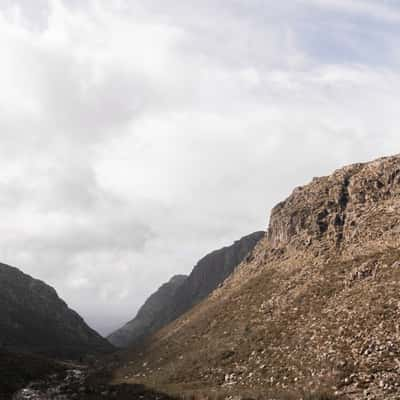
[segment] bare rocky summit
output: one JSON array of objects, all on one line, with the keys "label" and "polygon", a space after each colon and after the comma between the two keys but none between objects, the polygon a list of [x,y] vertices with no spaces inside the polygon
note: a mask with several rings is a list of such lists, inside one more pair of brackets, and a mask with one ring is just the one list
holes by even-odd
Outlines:
[{"label": "bare rocky summit", "polygon": [[75,311],[71,310],[63,300],[59,298],[55,290],[43,282],[27,275],[16,268],[0,263],[0,347],[9,351],[39,353],[50,356],[67,358],[78,357],[88,353],[103,353],[112,351],[113,347],[103,338],[88,326],[85,322]]},{"label": "bare rocky summit", "polygon": [[161,329],[144,348],[126,352],[120,366],[115,372],[115,382],[145,383],[170,392],[191,393],[226,393],[232,396],[249,394],[254,398],[288,398],[290,392],[298,399],[305,393],[321,392],[341,398],[387,400],[400,399],[400,156],[393,156],[366,163],[347,166],[326,177],[314,178],[310,184],[295,189],[289,197],[273,209],[267,234],[228,279],[207,298],[174,322]]},{"label": "bare rocky summit", "polygon": [[126,347],[140,342],[161,328],[179,317],[205,298],[223,282],[253,249],[266,233],[264,232],[255,232],[236,241],[231,245],[212,252],[198,262],[188,277],[180,275],[174,277],[160,288],[147,300],[134,319],[108,337],[109,341],[117,347]]}]

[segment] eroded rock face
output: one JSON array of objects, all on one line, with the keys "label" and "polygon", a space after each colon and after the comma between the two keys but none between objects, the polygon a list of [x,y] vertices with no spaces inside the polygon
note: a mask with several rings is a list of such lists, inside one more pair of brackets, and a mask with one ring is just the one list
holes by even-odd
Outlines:
[{"label": "eroded rock face", "polygon": [[5,348],[14,351],[36,352],[48,355],[68,358],[77,357],[89,353],[98,353],[111,351],[113,347],[104,339],[87,325],[84,321],[75,311],[71,310],[63,300],[59,298],[55,290],[43,282],[35,279],[25,274],[16,268],[0,263],[0,345]]},{"label": "eroded rock face", "polygon": [[199,261],[188,277],[182,276],[174,277],[149,298],[133,320],[107,338],[117,347],[125,347],[147,337],[183,314],[206,297],[222,283],[246,257],[265,234],[265,232],[256,232],[240,239],[230,246],[212,252]]},{"label": "eroded rock face", "polygon": [[[396,244],[398,240],[397,224],[400,220],[397,217],[400,207],[400,162],[399,157],[388,157],[364,164],[355,164],[343,168],[326,177],[316,178],[307,186],[296,188],[288,199],[276,206],[272,211],[268,233],[268,239],[273,247],[283,247],[287,246],[297,249],[312,247],[326,246],[330,249],[345,248],[346,246],[359,245],[363,248],[366,241],[383,240]],[[387,224],[383,221],[387,215]]]}]

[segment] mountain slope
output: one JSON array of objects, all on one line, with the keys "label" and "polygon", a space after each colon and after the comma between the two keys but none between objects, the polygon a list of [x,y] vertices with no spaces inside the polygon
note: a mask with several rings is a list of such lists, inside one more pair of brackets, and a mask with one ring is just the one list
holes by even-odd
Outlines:
[{"label": "mountain slope", "polygon": [[158,332],[148,346],[139,352],[127,352],[121,366],[114,374],[117,382],[144,382],[172,391],[226,391],[233,395],[251,392],[255,395],[274,393],[274,399],[283,391],[295,391],[298,399],[301,393],[322,390],[353,399],[398,399],[400,395],[400,290],[400,156],[394,156],[363,164],[355,164],[336,171],[330,176],[314,179],[310,184],[295,189],[289,198],[275,207],[272,212],[267,236],[259,242],[253,252],[217,290],[181,318]]},{"label": "mountain slope", "polygon": [[35,279],[25,274],[16,268],[0,263],[0,346],[13,351],[35,352],[53,356],[66,357],[76,357],[88,353],[108,352],[112,350],[112,346],[96,332],[87,326],[83,319],[60,299],[54,289],[43,282]]},{"label": "mountain slope", "polygon": [[256,232],[242,238],[231,245],[215,251],[207,255],[198,262],[188,277],[177,281],[178,285],[173,285],[171,281],[154,294],[140,311],[135,319],[108,337],[111,343],[120,347],[125,347],[147,337],[183,314],[209,295],[215,288],[225,280],[249,253],[263,236],[266,232]]},{"label": "mountain slope", "polygon": [[121,328],[110,335],[107,339],[114,345],[118,347],[125,347],[148,334],[157,318],[158,313],[162,312],[162,310],[167,302],[169,302],[179,288],[188,277],[184,275],[176,275],[168,282],[164,284],[154,293],[149,297],[137,313],[136,317]]}]

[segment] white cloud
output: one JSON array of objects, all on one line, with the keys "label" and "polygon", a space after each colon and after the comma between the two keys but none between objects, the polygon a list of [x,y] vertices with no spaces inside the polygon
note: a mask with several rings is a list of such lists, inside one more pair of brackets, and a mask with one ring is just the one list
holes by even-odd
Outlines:
[{"label": "white cloud", "polygon": [[[398,151],[399,116],[396,107],[400,86],[395,35],[387,13],[397,14],[394,4],[368,1],[364,10],[358,2],[281,1],[190,2],[132,1],[41,1],[34,8],[29,1],[0,2],[0,166],[0,258],[56,286],[62,296],[103,333],[130,319],[146,296],[173,273],[188,272],[201,255],[252,231],[265,228],[270,207],[287,195],[293,187],[347,163]],[[375,25],[371,26],[357,16],[374,13]],[[379,64],[373,49],[381,43]],[[342,11],[349,14],[343,31]]]}]

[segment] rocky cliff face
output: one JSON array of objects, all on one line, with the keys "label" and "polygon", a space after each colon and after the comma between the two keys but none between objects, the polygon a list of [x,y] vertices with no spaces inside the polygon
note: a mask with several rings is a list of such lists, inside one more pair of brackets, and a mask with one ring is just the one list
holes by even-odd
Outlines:
[{"label": "rocky cliff face", "polygon": [[120,347],[125,347],[147,337],[183,314],[205,298],[223,282],[252,250],[257,243],[266,234],[262,232],[256,232],[240,239],[230,246],[212,252],[199,261],[188,277],[178,276],[160,288],[158,292],[152,295],[139,312],[136,318],[108,337],[111,343]]},{"label": "rocky cliff face", "polygon": [[89,353],[98,353],[111,351],[112,347],[107,341],[87,326],[83,319],[60,299],[54,289],[43,282],[35,279],[8,265],[0,264],[0,345],[4,348],[11,351],[34,352],[67,358],[80,356]]},{"label": "rocky cliff face", "polygon": [[361,253],[367,250],[372,243],[376,245],[380,242],[386,245],[390,242],[395,245],[399,239],[395,228],[398,222],[398,204],[397,199],[400,193],[400,171],[398,157],[391,157],[364,164],[355,164],[336,171],[330,177],[316,178],[307,186],[296,188],[291,196],[285,201],[277,205],[272,212],[268,234],[270,244],[275,247],[288,247],[301,250],[308,248],[318,249],[321,245],[326,246],[329,250],[340,249],[344,251],[349,250],[349,246],[357,247],[357,251]]},{"label": "rocky cliff face", "polygon": [[176,321],[160,330],[141,352],[129,351],[116,374],[118,382],[146,382],[176,390],[196,392],[205,387],[207,392],[226,392],[233,396],[247,394],[278,398],[294,392],[294,399],[317,390],[351,399],[400,399],[400,291],[400,156],[380,159],[370,163],[352,165],[336,171],[328,177],[316,178],[308,185],[295,189],[291,196],[273,209],[267,234],[228,279],[204,301]]},{"label": "rocky cliff face", "polygon": [[118,347],[125,347],[132,343],[134,343],[147,335],[151,330],[157,320],[157,315],[161,314],[165,304],[170,303],[178,289],[179,289],[188,277],[184,275],[178,275],[173,277],[170,281],[164,284],[154,293],[149,297],[137,313],[136,317],[121,328],[109,336],[108,339],[112,344]]}]

